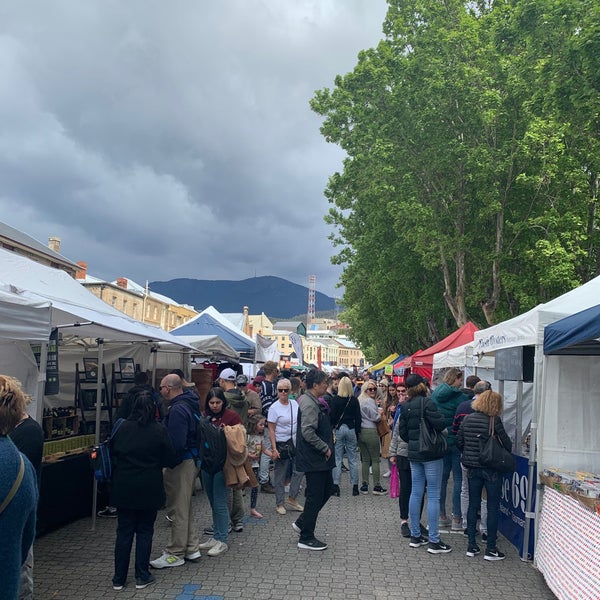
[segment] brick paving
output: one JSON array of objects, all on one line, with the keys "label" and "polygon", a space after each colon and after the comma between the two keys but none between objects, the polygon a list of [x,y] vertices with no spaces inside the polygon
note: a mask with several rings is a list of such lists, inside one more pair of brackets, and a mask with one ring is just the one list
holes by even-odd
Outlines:
[{"label": "brick paving", "polygon": [[[453,552],[445,555],[429,555],[425,548],[409,549],[408,541],[400,536],[397,499],[370,495],[351,496],[351,488],[344,473],[341,498],[331,498],[319,517],[316,535],[330,546],[324,553],[296,549],[297,537],[290,526],[297,513],[291,512],[284,516],[276,515],[273,495],[259,494],[258,510],[266,517],[262,520],[247,518],[243,532],[229,534],[229,552],[213,559],[205,554],[197,563],[188,562],[184,566],[153,571],[158,582],[143,590],[135,590],[132,561],[127,588],[118,592],[113,590],[111,582],[116,519],[97,519],[97,531],[91,531],[91,519],[82,519],[36,540],[34,549],[36,600],[91,600],[111,598],[145,600],[230,600],[234,599],[279,600],[291,598],[308,599],[359,600],[431,599],[466,600],[484,598],[488,600],[515,598],[538,600],[555,600],[554,596],[532,565],[521,561],[515,548],[500,535],[499,546],[508,556],[501,562],[483,561],[483,554],[474,558],[465,557],[466,539],[461,533],[442,533],[442,539],[453,546]],[[204,493],[199,490],[194,499],[197,525],[200,530],[211,524],[210,509]],[[168,537],[169,526],[161,511],[156,522],[152,558],[159,556]]]}]

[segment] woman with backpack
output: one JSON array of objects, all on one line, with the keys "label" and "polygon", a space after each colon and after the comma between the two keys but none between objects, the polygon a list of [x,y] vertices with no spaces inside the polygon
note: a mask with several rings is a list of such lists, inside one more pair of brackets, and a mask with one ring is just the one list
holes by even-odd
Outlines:
[{"label": "woman with backpack", "polygon": [[117,507],[117,534],[115,543],[113,589],[122,590],[126,584],[134,535],[136,539],[135,566],[136,589],[142,589],[156,581],[149,571],[149,564],[154,528],[157,512],[166,502],[163,478],[163,467],[173,467],[175,463],[175,451],[166,429],[155,420],[155,402],[151,391],[142,391],[135,396],[131,413],[115,432],[111,440],[111,459],[113,467],[111,491],[111,506]]},{"label": "woman with backpack", "polygon": [[[228,532],[230,517],[228,506],[228,489],[225,484],[223,469],[215,473],[210,473],[203,469],[202,462],[200,466],[202,477],[202,482],[211,506],[213,521],[213,537],[198,546],[202,550],[208,550],[207,554],[212,557],[218,556],[228,550]],[[231,409],[227,408],[227,401],[223,389],[219,387],[213,387],[208,393],[205,404],[206,408],[204,415],[211,425],[217,428],[242,424],[240,416]]]}]

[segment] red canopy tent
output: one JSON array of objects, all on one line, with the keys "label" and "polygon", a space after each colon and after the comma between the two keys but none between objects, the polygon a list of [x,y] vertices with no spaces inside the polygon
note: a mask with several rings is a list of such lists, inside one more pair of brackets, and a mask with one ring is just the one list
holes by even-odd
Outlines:
[{"label": "red canopy tent", "polygon": [[474,333],[479,329],[471,322],[469,322],[448,336],[432,346],[422,351],[419,351],[410,357],[410,366],[411,372],[416,373],[431,380],[434,354],[457,347],[464,345],[474,340]]}]

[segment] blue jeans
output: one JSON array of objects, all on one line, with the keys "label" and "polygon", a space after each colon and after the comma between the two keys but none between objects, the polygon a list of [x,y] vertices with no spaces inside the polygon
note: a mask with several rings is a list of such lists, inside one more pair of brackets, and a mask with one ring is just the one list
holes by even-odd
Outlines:
[{"label": "blue jeans", "polygon": [[491,469],[476,468],[468,470],[469,500],[469,506],[467,514],[467,532],[469,544],[475,544],[477,517],[477,512],[481,504],[482,489],[485,487],[487,495],[487,548],[490,550],[496,550],[499,506],[500,500],[502,481],[502,476],[498,471]]},{"label": "blue jeans", "polygon": [[214,539],[223,542],[227,542],[228,538],[229,515],[228,504],[228,489],[225,485],[223,472],[221,471],[213,475],[207,473],[202,470],[202,478],[204,487],[211,506],[212,511],[214,534]]},{"label": "blue jeans", "polygon": [[440,505],[439,500],[444,458],[424,462],[410,462],[412,483],[412,489],[409,502],[409,509],[411,537],[421,537],[420,523],[421,506],[426,484],[427,488],[427,516],[429,531],[429,540],[435,543],[439,542],[439,515]]},{"label": "blue jeans", "polygon": [[452,472],[453,478],[452,505],[452,516],[456,518],[462,518],[461,503],[460,499],[462,482],[462,470],[460,460],[461,454],[456,446],[450,446],[451,453],[444,456],[444,465],[440,495],[440,514],[446,515],[446,495],[450,472]]},{"label": "blue jeans", "polygon": [[354,486],[358,484],[357,441],[355,429],[350,429],[346,424],[342,424],[336,431],[335,455],[336,465],[332,473],[334,485],[339,485],[341,474],[341,470],[344,451],[347,452],[351,482]]},{"label": "blue jeans", "polygon": [[130,557],[134,536],[136,537],[135,560],[135,577],[137,581],[147,581],[150,577],[149,564],[154,528],[154,523],[156,519],[157,511],[152,509],[140,510],[118,507],[117,516],[118,520],[114,556],[114,572],[113,585],[125,585],[129,568]]}]

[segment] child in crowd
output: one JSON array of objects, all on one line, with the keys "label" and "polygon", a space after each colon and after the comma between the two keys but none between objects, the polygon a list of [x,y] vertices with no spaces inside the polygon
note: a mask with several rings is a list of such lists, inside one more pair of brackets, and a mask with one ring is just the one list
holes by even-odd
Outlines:
[{"label": "child in crowd", "polygon": [[[256,421],[251,421],[249,424],[248,443],[248,456],[252,470],[258,479],[260,464],[260,459],[263,448],[263,439],[266,420],[264,416]],[[250,515],[260,520],[264,516],[256,509],[258,493],[258,487],[254,487],[251,492],[251,508]]]}]

